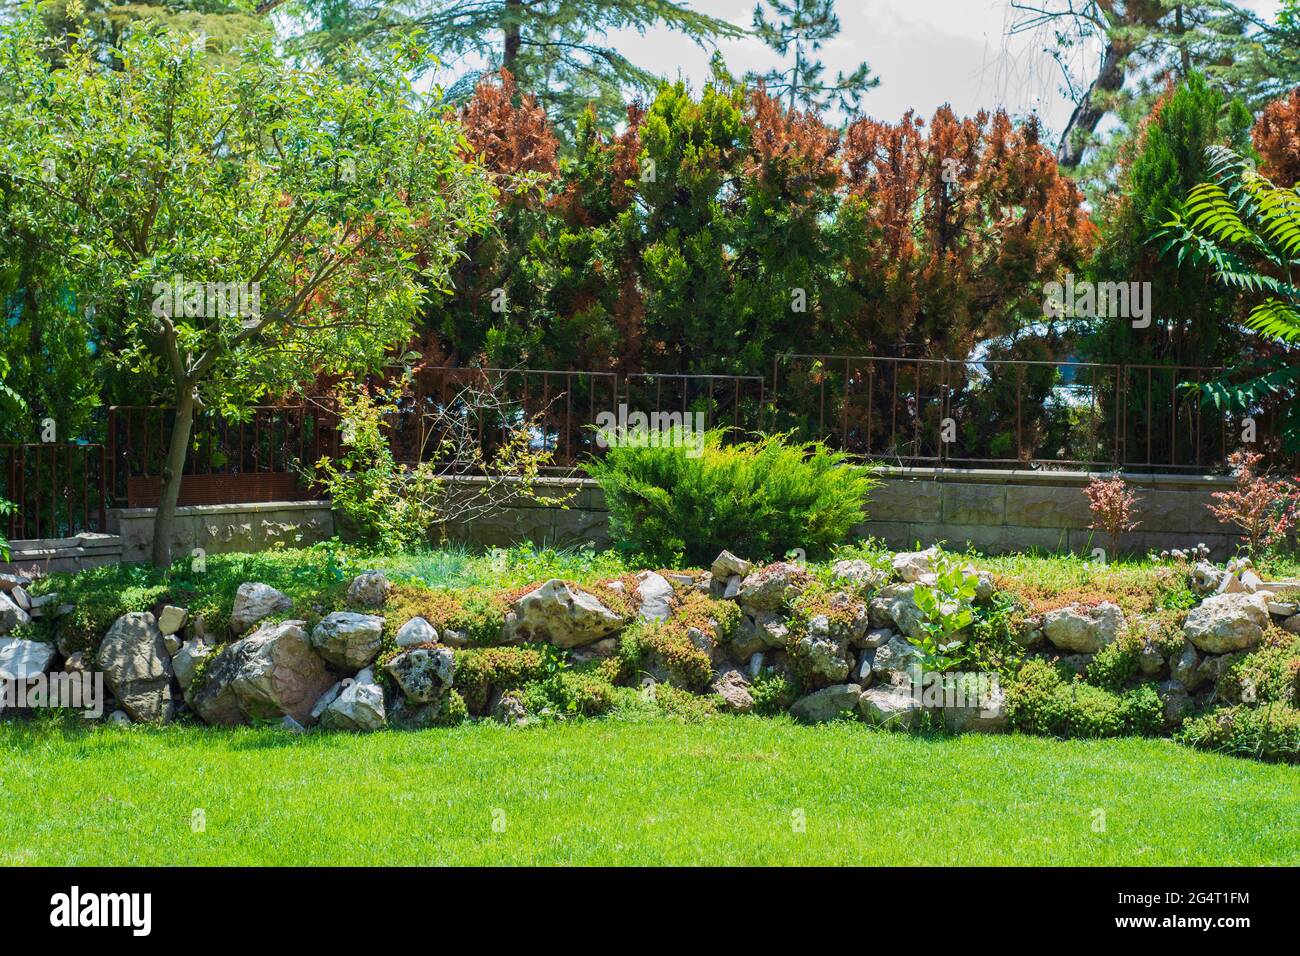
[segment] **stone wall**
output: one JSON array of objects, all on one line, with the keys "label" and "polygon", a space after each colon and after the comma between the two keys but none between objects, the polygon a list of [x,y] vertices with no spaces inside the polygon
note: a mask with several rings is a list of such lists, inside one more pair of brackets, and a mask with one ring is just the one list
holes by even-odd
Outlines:
[{"label": "stone wall", "polygon": [[[975,548],[988,554],[1035,549],[1044,552],[1085,552],[1103,544],[1088,527],[1091,517],[1083,490],[1091,476],[1085,473],[1065,472],[887,468],[869,506],[869,520],[856,528],[857,535],[881,538],[892,548],[925,547],[943,541],[951,549]],[[1207,509],[1212,493],[1232,487],[1231,479],[1220,477],[1165,475],[1126,475],[1137,492],[1139,529],[1122,540],[1122,550],[1139,554],[1206,543],[1217,560],[1235,553],[1236,534],[1218,523]],[[606,506],[600,488],[586,479],[565,479],[546,483],[542,493],[568,495],[566,508],[525,503],[453,532],[452,536],[473,545],[506,545],[525,540],[558,546],[593,545],[600,548],[610,543]]]},{"label": "stone wall", "polygon": [[27,539],[10,542],[10,562],[0,562],[0,573],[71,573],[122,561],[122,541],[119,535],[85,532],[74,537],[53,539]]},{"label": "stone wall", "polygon": [[[987,554],[1034,549],[1045,552],[1086,552],[1105,542],[1094,540],[1084,488],[1090,477],[1084,473],[896,468],[886,470],[869,506],[869,520],[854,529],[859,536],[874,536],[896,550],[944,542],[954,550],[971,546]],[[308,545],[333,536],[336,527],[328,502],[312,501],[181,507],[177,515],[172,553],[186,554],[200,547],[210,554]],[[539,494],[563,500],[561,505],[526,501],[448,531],[451,539],[478,546],[506,546],[527,540],[541,545],[606,547],[611,544],[604,494],[594,482],[584,479],[550,479],[543,482]],[[1236,534],[1216,522],[1207,509],[1212,493],[1232,486],[1228,478],[1198,476],[1128,475],[1139,496],[1139,530],[1123,538],[1123,549],[1135,554],[1207,544],[1220,561],[1235,553]],[[43,565],[50,570],[73,570],[113,561],[146,561],[151,553],[154,508],[110,510],[110,535],[37,542],[15,542],[13,566]]]},{"label": "stone wall", "polygon": [[[180,556],[201,547],[208,554],[266,550],[278,544],[288,547],[307,546],[329,538],[335,533],[333,516],[328,501],[306,501],[194,506],[178,508],[172,544],[173,555]],[[112,509],[109,513],[109,526],[120,535],[122,542],[122,560],[127,562],[146,561],[151,555],[155,509],[151,508]]]},{"label": "stone wall", "polygon": [[[907,548],[918,541],[925,546],[945,540],[950,548],[972,547],[991,554],[1034,549],[1046,552],[1083,552],[1108,544],[1088,528],[1091,518],[1084,490],[1091,476],[1085,473],[981,470],[891,469],[869,505],[869,520],[857,529],[860,534],[881,537],[891,548]],[[1231,479],[1221,477],[1136,474],[1125,476],[1138,495],[1137,530],[1121,539],[1121,551],[1140,554],[1206,543],[1215,559],[1225,559],[1235,553],[1237,537],[1232,528],[1219,524],[1208,510],[1212,493],[1233,487]]]}]

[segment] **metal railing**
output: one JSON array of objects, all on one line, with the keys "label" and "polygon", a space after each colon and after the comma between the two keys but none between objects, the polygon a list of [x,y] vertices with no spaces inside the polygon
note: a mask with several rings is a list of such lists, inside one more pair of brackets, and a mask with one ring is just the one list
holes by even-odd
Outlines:
[{"label": "metal railing", "polygon": [[[196,415],[182,474],[188,479],[182,492],[181,504],[230,503],[244,501],[290,500],[312,496],[303,471],[322,456],[338,456],[339,444],[337,416],[328,402],[275,406],[255,406],[235,420],[208,411]],[[142,507],[157,504],[174,415],[171,410],[156,406],[112,406],[106,425],[107,496],[115,506]]]},{"label": "metal railing", "polygon": [[0,497],[13,505],[8,513],[0,516],[0,526],[5,527],[5,537],[11,540],[70,537],[84,531],[104,532],[106,528],[105,451],[101,444],[46,443],[42,444],[0,444]]},{"label": "metal railing", "polygon": [[788,354],[774,360],[770,394],[773,430],[792,430],[868,460],[935,466],[1113,469],[1186,472],[1220,470],[1234,443],[1231,436],[1238,423],[1208,408],[1186,384],[1203,384],[1223,374],[1223,368],[997,359],[965,360],[802,354]]},{"label": "metal railing", "polygon": [[[770,379],[760,376],[452,367],[421,367],[389,425],[396,458],[407,463],[438,455],[438,433],[450,414],[470,414],[465,391],[490,391],[499,397],[498,412],[474,412],[476,438],[487,455],[526,421],[530,446],[550,453],[549,471],[572,472],[587,457],[603,454],[595,432],[601,415],[697,413],[705,428],[728,427],[737,440],[761,432],[790,432],[800,439],[821,439],[864,460],[931,466],[1214,472],[1223,470],[1241,424],[1213,411],[1184,386],[1219,377],[1222,368],[997,359],[969,360],[802,354],[777,356]],[[106,507],[157,504],[173,413],[155,406],[115,406],[108,411],[102,444],[0,445],[0,495],[17,505],[2,521],[9,538],[58,536],[105,529]],[[237,420],[206,412],[197,415],[185,462],[181,504],[284,500],[319,496],[308,476],[313,463],[326,456],[337,459],[342,442],[337,411],[330,400],[251,408]],[[1271,426],[1265,415],[1259,423],[1262,442]]]},{"label": "metal railing", "polygon": [[528,422],[530,447],[550,454],[547,471],[572,471],[585,458],[604,454],[596,435],[601,416],[640,412],[650,418],[695,414],[704,428],[727,427],[738,437],[756,434],[764,425],[765,380],[760,376],[659,373],[626,373],[529,369],[425,367],[416,375],[409,403],[402,406],[416,415],[394,428],[394,444],[401,460],[411,461],[437,455],[439,430],[458,403],[468,408],[473,402],[463,397],[473,390],[493,394],[510,405],[510,416],[476,414],[475,426],[481,447],[488,455],[521,423]]}]

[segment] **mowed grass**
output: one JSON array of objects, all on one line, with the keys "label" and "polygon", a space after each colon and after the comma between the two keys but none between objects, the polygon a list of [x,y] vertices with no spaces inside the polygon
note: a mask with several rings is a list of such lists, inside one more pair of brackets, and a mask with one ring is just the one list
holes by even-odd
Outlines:
[{"label": "mowed grass", "polygon": [[[113,865],[324,864],[698,864],[933,865],[1018,864],[1208,865],[1300,864],[1300,769],[1194,752],[1165,740],[1060,741],[1020,736],[912,737],[848,723],[805,728],[781,719],[722,718],[702,723],[591,721],[517,729],[485,724],[422,732],[295,737],[277,729],[68,727],[51,721],[0,726],[0,858],[7,864]],[[196,808],[206,815],[203,833],[191,827]]]}]

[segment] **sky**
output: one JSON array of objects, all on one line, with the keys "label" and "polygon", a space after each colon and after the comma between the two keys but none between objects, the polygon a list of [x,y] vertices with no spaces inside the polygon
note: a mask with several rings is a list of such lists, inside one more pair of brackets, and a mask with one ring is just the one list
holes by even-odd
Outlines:
[{"label": "sky", "polygon": [[[947,101],[960,116],[1002,106],[1017,117],[1036,112],[1049,131],[1059,131],[1067,121],[1073,104],[1062,92],[1061,72],[1043,50],[1043,39],[1026,34],[1008,38],[1006,30],[1015,17],[1008,0],[836,0],[842,32],[823,48],[821,55],[828,75],[850,70],[865,59],[882,83],[863,98],[863,111],[878,119],[896,121],[911,107],[926,117]],[[615,34],[615,46],[640,66],[684,79],[698,89],[708,77],[709,54],[664,29],[642,36],[635,33]],[[766,69],[778,62],[775,55],[753,37],[719,44],[733,73]],[[688,0],[692,8],[746,28],[750,27],[754,0]],[[1244,5],[1271,17],[1276,12],[1277,0],[1245,0]]]}]

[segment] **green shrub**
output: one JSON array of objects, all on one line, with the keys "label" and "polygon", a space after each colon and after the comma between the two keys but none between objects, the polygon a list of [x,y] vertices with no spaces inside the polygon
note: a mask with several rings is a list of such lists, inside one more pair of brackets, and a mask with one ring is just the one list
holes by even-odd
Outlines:
[{"label": "green shrub", "polygon": [[766,668],[751,681],[750,692],[754,702],[754,713],[764,716],[775,716],[786,712],[800,695],[801,688],[797,681],[790,676],[778,673],[770,668]]},{"label": "green shrub", "polygon": [[1290,763],[1300,763],[1300,710],[1275,702],[1258,707],[1236,706],[1221,708],[1201,716],[1188,719],[1175,737],[1178,742],[1201,749]]},{"label": "green shrub", "polygon": [[656,706],[661,713],[678,718],[687,723],[698,722],[717,715],[719,711],[721,698],[717,695],[697,695],[668,684],[657,684],[654,688],[654,698]]},{"label": "green shrub", "polygon": [[485,712],[492,689],[504,691],[517,689],[532,681],[542,680],[552,674],[561,666],[558,652],[550,646],[540,645],[533,647],[504,647],[463,649],[454,652],[456,665],[455,682],[470,712],[477,715]]},{"label": "green shrub", "polygon": [[1012,595],[998,591],[988,603],[973,607],[974,618],[970,639],[966,642],[967,668],[976,671],[996,672],[1004,676],[1014,675],[1024,659],[1024,647],[1015,637],[1028,628],[1026,611]]},{"label": "green shrub", "polygon": [[624,631],[621,637],[619,655],[624,675],[635,680],[641,672],[650,673],[658,682],[668,682],[686,690],[702,690],[712,678],[712,663],[709,655],[692,643],[684,628],[672,623],[638,621]]},{"label": "green shrub", "polygon": [[689,447],[610,447],[605,458],[587,463],[587,472],[601,484],[609,508],[612,536],[629,550],[663,566],[682,561],[703,567],[725,547],[756,562],[782,556],[790,549],[801,548],[810,556],[822,554],[847,537],[851,527],[863,520],[866,498],[877,482],[867,469],[849,464],[849,457],[820,443],[788,444],[778,435],[751,442],[725,446],[723,430],[706,432],[698,457]]},{"label": "green shrub", "polygon": [[1139,656],[1143,640],[1131,629],[1098,651],[1085,670],[1084,678],[1091,685],[1117,693],[1137,675],[1139,668]]},{"label": "green shrub", "polygon": [[562,670],[543,680],[529,683],[522,688],[520,696],[529,716],[560,718],[584,716],[589,717],[602,715],[611,710],[616,702],[615,688],[608,678],[608,672],[600,667],[587,670]]},{"label": "green shrub", "polygon": [[1220,674],[1217,690],[1220,697],[1231,702],[1251,705],[1278,702],[1300,707],[1300,636],[1272,631],[1264,645],[1250,653],[1233,655],[1228,658],[1226,666]]},{"label": "green shrub", "polygon": [[1080,681],[1066,681],[1058,670],[1043,660],[1030,660],[1006,687],[1006,709],[1009,722],[1013,727],[1029,733],[1062,737],[1109,737],[1129,734],[1152,735],[1160,732],[1163,708],[1154,688],[1147,684],[1121,695]]}]

